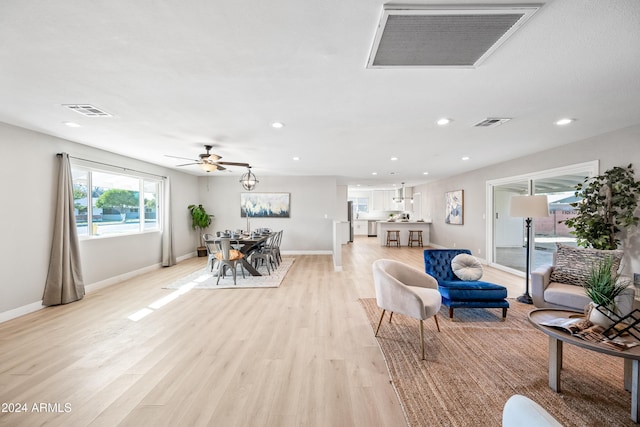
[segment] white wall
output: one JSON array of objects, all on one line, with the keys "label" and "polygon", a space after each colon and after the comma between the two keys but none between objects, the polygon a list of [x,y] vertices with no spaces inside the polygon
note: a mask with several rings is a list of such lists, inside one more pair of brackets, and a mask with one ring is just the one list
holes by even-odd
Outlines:
[{"label": "white wall", "polygon": [[[57,163],[56,153],[67,152],[72,156],[170,177],[172,181],[175,251],[177,256],[187,256],[194,251],[193,234],[190,228],[187,204],[198,197],[197,177],[174,171],[54,137],[0,123],[0,185],[3,201],[0,211],[0,234],[2,238],[0,249],[0,319],[8,312],[14,312],[26,306],[37,306],[42,298],[48,268],[53,222],[53,209],[57,192]],[[161,261],[159,232],[137,235],[81,240],[80,247],[85,285],[96,284],[143,269],[159,265]]]},{"label": "white wall", "polygon": [[[424,216],[431,215],[433,221],[430,237],[433,244],[445,247],[462,247],[471,249],[473,253],[481,257],[485,257],[484,251],[486,246],[486,201],[486,181],[519,175],[596,160],[600,160],[600,173],[615,166],[626,166],[632,162],[636,173],[636,179],[640,178],[640,124],[625,129],[569,144],[553,149],[477,170],[464,174],[416,187],[415,191],[422,193]],[[444,192],[464,188],[464,226],[444,224]],[[624,246],[625,252],[625,273],[640,272],[640,232],[637,228],[627,239]]]},{"label": "white wall", "polygon": [[[253,192],[290,192],[290,218],[251,218],[250,223],[251,229],[262,228],[270,228],[274,230],[284,230],[281,248],[282,252],[311,253],[328,253],[332,252],[333,236],[333,221],[343,216],[338,214],[337,183],[335,177],[313,176],[282,177],[258,176],[259,183]],[[247,229],[247,219],[241,217],[240,194],[244,191],[237,176],[215,176],[199,178],[199,199],[208,212],[216,215],[210,231]],[[345,200],[340,202],[340,206],[344,205],[344,216],[346,220],[346,193]]]}]

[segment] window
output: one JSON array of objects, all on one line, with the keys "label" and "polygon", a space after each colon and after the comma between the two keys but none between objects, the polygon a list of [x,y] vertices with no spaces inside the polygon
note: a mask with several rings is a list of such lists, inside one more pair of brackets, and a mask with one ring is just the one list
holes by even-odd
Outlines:
[{"label": "window", "polygon": [[369,209],[369,201],[368,197],[351,197],[347,200],[353,202],[353,212],[354,218],[356,218],[358,213],[368,213]]},{"label": "window", "polygon": [[75,212],[78,236],[97,236],[138,233],[146,231],[159,230],[158,206],[161,181],[144,177],[122,174],[73,165],[72,169]]}]

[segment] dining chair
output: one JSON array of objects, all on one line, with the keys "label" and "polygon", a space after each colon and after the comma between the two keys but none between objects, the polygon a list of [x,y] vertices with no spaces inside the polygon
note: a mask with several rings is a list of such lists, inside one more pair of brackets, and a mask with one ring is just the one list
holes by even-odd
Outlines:
[{"label": "dining chair", "polygon": [[271,271],[276,269],[279,264],[276,260],[275,252],[273,248],[274,242],[276,238],[277,233],[270,235],[262,247],[256,251],[252,253],[251,258],[251,262],[257,270],[262,265],[266,266],[267,271],[270,276]]},{"label": "dining chair", "polygon": [[211,272],[213,271],[217,260],[216,255],[219,251],[219,247],[215,242],[216,237],[212,234],[203,233],[203,239],[207,252],[208,257],[207,266]]},{"label": "dining chair", "polygon": [[390,323],[394,312],[420,320],[420,341],[423,361],[424,359],[424,333],[423,320],[433,317],[438,331],[440,331],[437,314],[441,306],[441,295],[438,290],[438,282],[431,276],[417,269],[398,261],[387,259],[379,259],[373,263],[373,275],[377,305],[382,308],[382,312],[375,335],[377,337],[385,312],[390,311]]},{"label": "dining chair", "polygon": [[280,248],[282,238],[283,230],[280,230],[276,235],[275,242],[273,246],[273,251],[275,259],[278,265],[282,262],[282,258]]},{"label": "dining chair", "polygon": [[219,252],[214,256],[218,261],[217,277],[216,285],[218,285],[221,276],[224,277],[227,268],[231,269],[234,285],[236,285],[237,266],[240,264],[243,279],[245,276],[245,272],[241,261],[244,256],[242,253],[237,250],[231,248],[231,239],[228,237],[221,237],[219,240]]}]

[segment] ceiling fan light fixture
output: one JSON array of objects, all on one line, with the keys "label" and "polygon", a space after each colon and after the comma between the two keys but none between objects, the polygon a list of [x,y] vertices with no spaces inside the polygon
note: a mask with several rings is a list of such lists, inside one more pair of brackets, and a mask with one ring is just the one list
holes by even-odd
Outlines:
[{"label": "ceiling fan light fixture", "polygon": [[242,175],[242,176],[239,182],[241,183],[243,188],[248,191],[252,191],[256,186],[259,181],[258,180],[256,176],[251,171],[250,167],[249,166],[246,173]]},{"label": "ceiling fan light fixture", "polygon": [[217,170],[217,166],[214,164],[213,164],[206,162],[202,162],[204,163],[199,164],[200,169],[207,173],[210,172]]}]

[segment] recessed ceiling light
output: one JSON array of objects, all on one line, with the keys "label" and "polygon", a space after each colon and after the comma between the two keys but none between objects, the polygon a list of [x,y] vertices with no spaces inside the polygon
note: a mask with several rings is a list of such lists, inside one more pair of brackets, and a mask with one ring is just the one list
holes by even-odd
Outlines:
[{"label": "recessed ceiling light", "polygon": [[62,123],[69,127],[72,127],[77,128],[82,126],[74,122],[64,122]]},{"label": "recessed ceiling light", "polygon": [[299,161],[300,159],[300,157],[296,156],[294,157],[293,158],[294,161]]},{"label": "recessed ceiling light", "polygon": [[437,123],[438,125],[443,126],[449,124],[451,121],[451,119],[446,118],[442,118],[437,121]]},{"label": "recessed ceiling light", "polygon": [[377,175],[377,172],[372,172],[372,175]]},{"label": "recessed ceiling light", "polygon": [[561,126],[569,124],[575,121],[575,119],[568,118],[564,118],[555,122],[555,124]]},{"label": "recessed ceiling light", "polygon": [[423,172],[423,175],[427,175],[430,173],[428,172]]},{"label": "recessed ceiling light", "polygon": [[398,159],[398,157],[394,157],[396,156],[392,157],[389,159],[392,161],[397,161]]},{"label": "recessed ceiling light", "polygon": [[284,123],[279,122],[275,122],[270,125],[274,128],[279,129],[284,127]]},{"label": "recessed ceiling light", "polygon": [[470,157],[466,156],[462,157],[461,159],[465,161],[470,159]]}]

